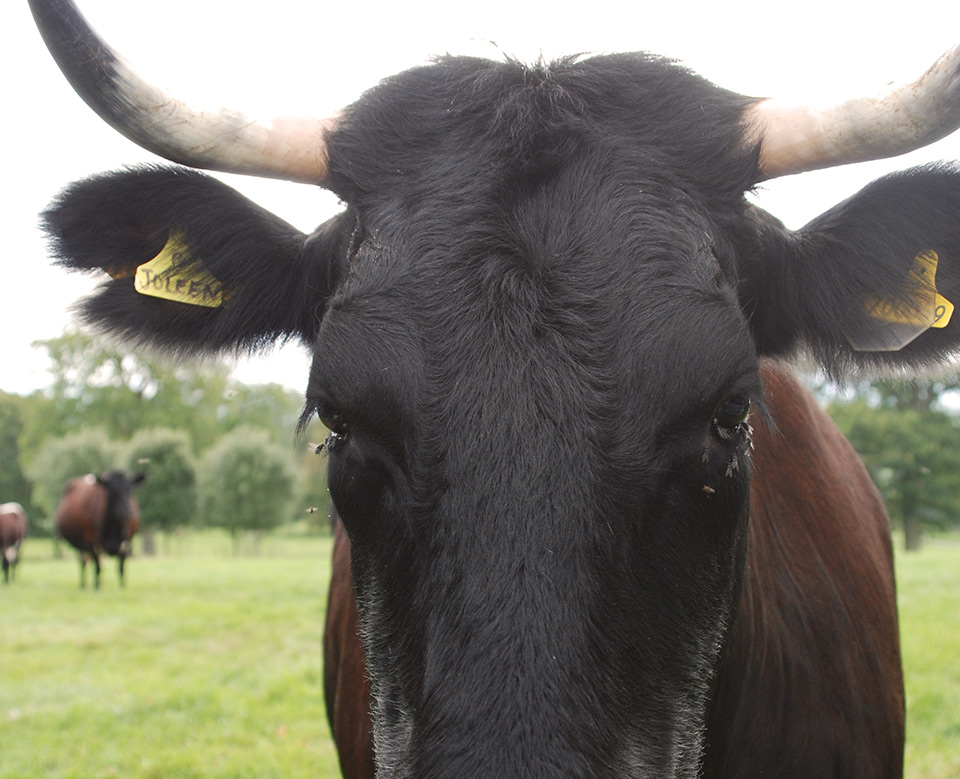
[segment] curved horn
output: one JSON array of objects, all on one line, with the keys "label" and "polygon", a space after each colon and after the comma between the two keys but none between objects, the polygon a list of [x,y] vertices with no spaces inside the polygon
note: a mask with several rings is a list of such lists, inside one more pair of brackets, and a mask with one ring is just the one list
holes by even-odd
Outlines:
[{"label": "curved horn", "polygon": [[941,57],[918,79],[912,83],[891,85],[878,96],[854,98],[830,107],[794,106],[775,99],[758,101],[748,108],[745,117],[748,142],[760,144],[760,173],[764,179],[839,165],[896,156],[922,147],[944,137],[960,127],[960,46],[956,46]]},{"label": "curved horn", "polygon": [[228,109],[202,110],[189,106],[141,78],[122,57],[112,50],[91,27],[70,0],[30,0],[30,6],[44,41],[68,81],[87,104],[114,128],[138,145],[175,162],[198,168],[318,184],[323,184],[327,168],[325,133],[336,125],[334,120],[288,117],[259,120]]}]

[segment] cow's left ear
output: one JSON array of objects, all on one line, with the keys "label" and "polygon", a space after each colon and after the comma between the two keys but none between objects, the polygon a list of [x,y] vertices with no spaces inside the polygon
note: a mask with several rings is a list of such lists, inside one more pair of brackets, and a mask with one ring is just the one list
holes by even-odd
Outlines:
[{"label": "cow's left ear", "polygon": [[294,336],[311,343],[323,312],[325,301],[336,282],[338,255],[344,240],[343,216],[335,218],[309,237],[212,177],[185,168],[151,167],[101,175],[70,185],[43,215],[43,224],[51,239],[52,248],[61,265],[78,270],[105,270],[112,277],[79,306],[83,321],[126,338],[184,352],[207,352],[259,348]]},{"label": "cow's left ear", "polygon": [[878,180],[794,233],[761,211],[756,214],[758,242],[741,256],[739,296],[761,354],[783,354],[805,345],[830,372],[838,376],[853,368],[892,366],[917,368],[941,362],[960,349],[960,307],[960,167],[943,165],[915,169]]}]

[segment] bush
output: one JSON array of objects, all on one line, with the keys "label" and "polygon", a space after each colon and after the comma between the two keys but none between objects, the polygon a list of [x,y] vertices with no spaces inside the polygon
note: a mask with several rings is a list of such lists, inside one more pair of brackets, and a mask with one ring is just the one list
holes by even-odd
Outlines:
[{"label": "bush", "polygon": [[146,527],[166,532],[188,523],[195,517],[197,504],[196,489],[196,465],[191,452],[190,437],[186,431],[163,428],[138,431],[125,449],[129,472],[142,471],[148,476],[137,492],[137,499],[141,508],[142,519]]},{"label": "bush", "polygon": [[204,454],[199,466],[200,515],[204,524],[225,529],[233,536],[235,550],[239,533],[251,531],[257,532],[272,529],[289,519],[296,477],[290,454],[283,448],[271,443],[269,435],[263,430],[241,427],[224,436]]}]

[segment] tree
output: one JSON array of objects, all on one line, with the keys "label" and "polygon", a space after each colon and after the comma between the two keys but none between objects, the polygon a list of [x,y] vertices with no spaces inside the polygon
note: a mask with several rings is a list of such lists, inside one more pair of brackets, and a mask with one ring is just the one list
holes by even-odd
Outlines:
[{"label": "tree", "polygon": [[69,479],[92,473],[98,473],[122,466],[122,458],[119,446],[109,438],[102,429],[91,429],[52,439],[43,445],[32,464],[28,467],[28,474],[34,484],[33,501],[46,515],[45,529],[52,530],[52,518],[61,497],[64,485]]},{"label": "tree", "polygon": [[196,465],[190,449],[190,439],[185,431],[165,428],[138,431],[126,448],[126,459],[129,472],[143,471],[148,477],[136,493],[140,505],[143,524],[144,553],[149,554],[153,552],[153,531],[169,532],[191,521],[196,513]]},{"label": "tree", "polygon": [[242,426],[259,428],[268,432],[275,443],[285,445],[290,443],[303,406],[302,394],[276,383],[247,385],[231,382],[220,404],[218,415],[221,420],[222,427],[221,434]]},{"label": "tree", "polygon": [[23,430],[22,407],[22,398],[0,391],[0,503],[17,502],[24,506],[31,520],[35,512],[31,504],[32,486],[24,473],[21,465],[19,440]]},{"label": "tree", "polygon": [[44,412],[48,420],[57,426],[50,433],[61,434],[82,428],[95,418],[111,436],[120,439],[129,437],[143,424],[144,416],[152,413],[154,401],[171,369],[161,363],[114,347],[105,341],[80,330],[70,330],[57,338],[36,342],[34,346],[45,349],[50,359],[53,383],[47,396],[49,403]]},{"label": "tree", "polygon": [[960,419],[938,408],[939,400],[956,386],[955,382],[908,383],[885,380],[862,385],[853,400],[834,401],[828,410],[859,453],[881,492],[894,521],[902,524],[907,550],[920,548],[924,523],[939,527],[959,522],[960,509]]},{"label": "tree", "polygon": [[111,342],[80,330],[68,330],[60,337],[38,342],[34,345],[47,351],[54,380],[50,388],[27,399],[24,405],[25,429],[23,448],[29,461],[45,440],[84,428],[94,419],[116,440],[130,439],[138,430],[153,428],[181,429],[189,433],[195,452],[203,452],[225,433],[243,424],[268,428],[277,441],[290,439],[302,402],[300,394],[276,384],[246,386],[230,379],[228,368],[215,362],[175,361],[151,352]]},{"label": "tree", "polygon": [[239,427],[223,437],[203,455],[198,472],[200,492],[200,514],[205,524],[226,529],[233,539],[235,554],[238,549],[239,534],[243,532],[259,533],[274,528],[289,519],[296,477],[289,452],[272,442],[265,431],[247,427]]},{"label": "tree", "polygon": [[[102,428],[102,437],[117,440],[136,439],[140,431],[157,429],[180,430],[189,437],[176,444],[168,435],[157,451],[136,453],[133,459],[160,460],[161,451],[178,461],[178,474],[169,474],[172,483],[189,483],[190,452],[204,452],[221,437],[237,427],[259,426],[269,431],[270,440],[276,443],[291,441],[302,402],[300,394],[277,384],[246,386],[230,379],[227,367],[211,362],[175,362],[147,351],[106,340],[74,328],[57,338],[36,342],[49,355],[54,383],[47,389],[18,400],[23,429],[17,435],[21,461],[30,473],[45,474],[46,462],[36,462],[46,443],[83,430],[92,420]],[[143,511],[145,547],[150,549],[150,528],[168,530],[195,512],[195,472],[193,487],[166,490],[162,485],[169,477],[156,478],[155,466],[138,497]],[[49,482],[37,488],[48,513],[59,498],[59,483],[54,492]],[[136,462],[123,460],[123,465],[137,471]],[[89,463],[81,467],[82,472],[98,469]],[[147,446],[147,439],[139,438],[135,446]],[[173,505],[176,499],[184,502],[178,508]],[[162,468],[175,468],[172,460]],[[159,495],[168,494],[161,506]]]},{"label": "tree", "polygon": [[48,426],[37,425],[39,437],[62,434],[85,427],[90,419],[96,419],[113,438],[126,440],[142,429],[156,427],[188,428],[196,446],[203,448],[210,445],[220,434],[217,411],[228,391],[229,372],[225,366],[212,363],[178,362],[153,352],[112,342],[81,330],[68,330],[60,337],[36,342],[34,346],[45,349],[50,359],[53,384],[42,395],[46,403],[42,404],[41,413]]},{"label": "tree", "polygon": [[33,399],[28,450],[47,438],[82,429],[95,419],[115,440],[129,439],[140,429],[166,427],[187,429],[196,446],[207,447],[221,434],[217,410],[228,390],[228,371],[222,366],[206,363],[176,362],[154,353],[114,343],[80,330],[68,330],[61,337],[36,342],[34,346],[46,350],[51,362],[52,386]]}]

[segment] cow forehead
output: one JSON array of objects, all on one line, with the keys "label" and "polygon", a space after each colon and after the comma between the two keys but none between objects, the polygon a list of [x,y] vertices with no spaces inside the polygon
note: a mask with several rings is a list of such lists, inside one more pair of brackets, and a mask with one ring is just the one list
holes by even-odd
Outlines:
[{"label": "cow forehead", "polygon": [[669,170],[624,169],[618,159],[605,159],[605,152],[593,150],[556,163],[550,171],[519,187],[506,172],[472,188],[458,179],[430,184],[430,192],[386,189],[384,200],[361,207],[348,258],[349,268],[330,306],[334,309],[372,295],[421,298],[442,309],[448,302],[432,293],[459,291],[509,307],[511,293],[530,295],[518,303],[525,309],[551,297],[561,304],[574,305],[592,297],[604,311],[641,298],[654,305],[657,286],[685,288],[709,298],[724,280],[733,280],[733,268],[721,266],[714,244],[723,239],[711,207],[725,216],[742,206],[742,198],[720,210],[705,196],[689,192],[671,182]]},{"label": "cow forehead", "polygon": [[346,111],[336,131],[329,136],[329,184],[347,203],[379,198],[385,188],[423,197],[452,182],[446,193],[449,203],[475,198],[478,191],[497,189],[516,195],[534,190],[558,166],[597,150],[618,156],[617,165],[670,167],[678,181],[706,183],[716,197],[741,194],[752,185],[756,171],[756,151],[743,141],[742,112],[751,101],[718,88],[667,61],[644,55],[618,55],[531,65],[447,57],[428,67],[412,69],[383,82]]}]

